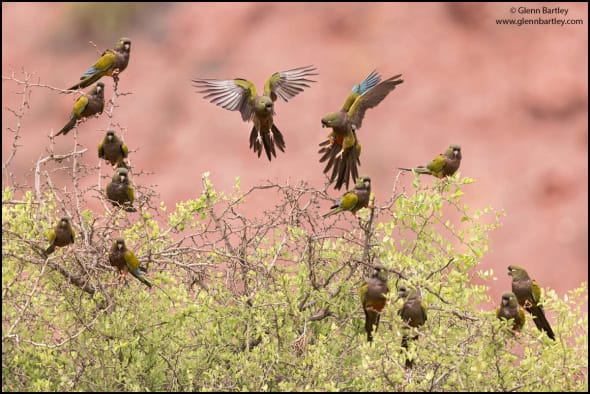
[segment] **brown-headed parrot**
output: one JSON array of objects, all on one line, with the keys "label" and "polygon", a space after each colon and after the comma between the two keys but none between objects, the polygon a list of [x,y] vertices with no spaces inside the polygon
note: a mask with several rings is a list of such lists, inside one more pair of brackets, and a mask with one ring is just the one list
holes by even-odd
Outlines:
[{"label": "brown-headed parrot", "polygon": [[107,161],[112,165],[119,165],[120,163],[124,163],[124,159],[128,157],[128,149],[127,145],[120,140],[113,130],[108,130],[103,140],[99,143],[98,148],[98,157],[103,159]]},{"label": "brown-headed parrot", "polygon": [[349,211],[356,215],[356,212],[362,208],[368,207],[371,193],[371,181],[370,177],[367,176],[358,178],[354,189],[347,192],[341,197],[335,205],[331,206],[331,210],[323,215],[324,218],[328,217],[337,213],[345,211]]},{"label": "brown-headed parrot", "polygon": [[127,272],[129,272],[136,278],[147,286],[151,288],[152,284],[144,278],[141,272],[144,268],[140,268],[139,261],[134,253],[126,248],[124,238],[117,238],[113,244],[109,254],[109,259],[110,265],[116,267],[123,277],[125,277]]},{"label": "brown-headed parrot", "polygon": [[384,270],[376,268],[370,278],[367,278],[359,291],[361,302],[365,316],[365,330],[367,334],[367,340],[372,343],[373,337],[373,325],[375,328],[375,332],[377,331],[380,318],[380,314],[386,304],[387,300],[386,296],[389,291],[387,284],[387,276]]},{"label": "brown-headed parrot", "polygon": [[508,266],[508,275],[512,276],[512,291],[516,296],[520,305],[533,316],[533,320],[537,328],[541,331],[545,331],[550,339],[555,340],[555,336],[544,312],[543,306],[539,304],[541,296],[541,290],[537,282],[531,279],[525,269],[521,267],[513,265]]},{"label": "brown-headed parrot", "polygon": [[[422,300],[420,295],[416,289],[406,287],[403,285],[398,288],[398,297],[404,300],[404,303],[402,307],[398,312],[402,319],[406,324],[407,326],[416,328],[424,325],[427,319],[427,313],[425,305]],[[417,339],[417,336],[410,338],[407,334],[403,334],[401,346],[407,350],[409,340]],[[406,360],[405,364],[406,368],[411,368],[413,365],[413,361],[406,356]]]},{"label": "brown-headed parrot", "polygon": [[114,50],[109,49],[105,50],[101,56],[80,78],[80,82],[72,86],[67,90],[74,90],[86,87],[97,81],[104,76],[112,76],[117,82],[118,78],[118,74],[125,70],[128,64],[130,56],[131,40],[124,37],[119,39]]},{"label": "brown-headed parrot", "polygon": [[374,70],[360,83],[354,86],[340,111],[327,114],[321,119],[322,127],[332,128],[332,132],[328,135],[326,140],[319,144],[321,157],[320,162],[327,162],[323,172],[328,173],[332,168],[332,173],[330,177],[330,182],[336,180],[335,189],[339,190],[344,183],[348,189],[350,176],[355,183],[358,176],[358,165],[360,165],[360,145],[356,132],[361,127],[366,110],[377,106],[395,87],[403,82],[400,74],[381,82],[381,76]]},{"label": "brown-headed parrot", "polygon": [[454,144],[448,147],[444,154],[440,154],[425,166],[419,166],[412,169],[410,168],[397,168],[406,171],[413,171],[419,174],[427,174],[432,175],[438,178],[442,178],[448,176],[452,176],[459,168],[462,156],[461,153],[461,146]]},{"label": "brown-headed parrot", "polygon": [[45,256],[48,256],[55,251],[56,246],[62,247],[74,243],[75,233],[71,225],[70,217],[62,217],[56,226],[48,232],[48,239],[50,243],[48,247],[44,252]]},{"label": "brown-headed parrot", "polygon": [[317,75],[315,66],[308,66],[275,73],[265,82],[263,96],[258,95],[254,84],[247,80],[240,78],[226,80],[208,79],[193,79],[193,86],[200,88],[198,92],[206,94],[204,98],[225,109],[233,111],[239,110],[244,121],[253,121],[253,127],[250,134],[250,146],[260,157],[263,147],[269,161],[271,160],[271,155],[276,157],[275,146],[284,152],[286,146],[283,135],[275,124],[273,118],[275,114],[274,103],[279,96],[286,102],[304,90],[304,88],[309,87],[308,83],[317,82],[307,78],[311,76]]},{"label": "brown-headed parrot", "polygon": [[506,320],[513,319],[513,325],[512,329],[515,331],[519,331],[523,328],[526,319],[524,310],[518,303],[516,296],[513,292],[506,292],[502,294],[501,305],[497,308],[496,313],[497,318]]},{"label": "brown-headed parrot", "polygon": [[77,122],[83,118],[102,113],[104,108],[104,85],[102,82],[98,82],[90,91],[89,93],[81,96],[76,100],[68,122],[56,135],[56,136],[61,134],[66,135],[69,131],[73,129]]},{"label": "brown-headed parrot", "polygon": [[136,212],[136,209],[132,205],[135,199],[133,187],[129,179],[129,173],[127,168],[120,167],[116,169],[111,181],[106,188],[107,197],[113,205],[124,207],[126,212]]}]

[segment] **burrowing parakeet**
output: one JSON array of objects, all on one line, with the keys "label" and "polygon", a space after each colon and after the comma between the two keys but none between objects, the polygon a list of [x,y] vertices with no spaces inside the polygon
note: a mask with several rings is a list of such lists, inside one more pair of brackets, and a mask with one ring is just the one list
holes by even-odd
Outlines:
[{"label": "burrowing parakeet", "polygon": [[193,86],[200,88],[199,93],[205,93],[204,98],[225,109],[233,111],[239,110],[244,121],[253,121],[253,127],[250,134],[250,146],[260,157],[263,147],[269,161],[272,156],[276,157],[275,146],[284,152],[286,145],[282,134],[274,122],[274,103],[279,96],[286,102],[304,90],[313,81],[307,77],[317,75],[315,66],[308,66],[275,73],[265,82],[263,95],[258,95],[254,84],[247,80],[240,78],[226,80],[208,79],[193,79]]},{"label": "burrowing parakeet", "polygon": [[107,197],[113,205],[124,207],[127,212],[136,212],[136,209],[132,205],[135,199],[134,190],[130,181],[128,169],[120,167],[116,169],[111,181],[106,188]]},{"label": "burrowing parakeet", "polygon": [[128,149],[127,145],[120,140],[113,130],[108,130],[103,140],[99,143],[98,148],[98,157],[103,159],[107,161],[112,165],[123,163],[125,158],[127,158],[128,154]]},{"label": "burrowing parakeet", "polygon": [[62,217],[55,227],[48,232],[48,236],[49,244],[48,248],[44,252],[45,256],[47,256],[54,252],[56,246],[62,247],[70,244],[74,243],[75,233],[71,225],[70,217]]},{"label": "burrowing parakeet", "polygon": [[383,269],[376,268],[371,276],[364,282],[359,291],[361,302],[365,316],[365,330],[367,334],[367,339],[370,343],[373,339],[373,326],[375,327],[375,331],[377,331],[380,318],[380,314],[386,304],[387,300],[386,296],[389,291],[387,284],[387,274]]},{"label": "burrowing parakeet", "polygon": [[496,315],[498,319],[514,319],[512,329],[515,331],[520,331],[523,327],[526,319],[525,314],[523,308],[519,305],[515,294],[511,292],[506,292],[502,294],[501,305],[497,308]]},{"label": "burrowing parakeet", "polygon": [[320,162],[328,160],[323,173],[328,173],[332,168],[332,173],[330,177],[330,182],[336,180],[335,189],[340,189],[344,183],[348,189],[350,176],[355,183],[358,176],[358,165],[360,165],[360,145],[356,131],[361,128],[363,119],[367,109],[377,106],[395,87],[404,81],[400,79],[401,73],[382,82],[379,74],[374,70],[360,83],[354,86],[340,111],[327,114],[321,119],[322,127],[332,128],[332,132],[328,135],[326,140],[319,144],[321,157]]},{"label": "burrowing parakeet", "polygon": [[72,129],[73,129],[77,122],[83,118],[97,114],[102,114],[104,107],[104,85],[102,82],[98,82],[88,93],[81,96],[76,100],[68,122],[55,136],[62,134],[65,135]]},{"label": "burrowing parakeet", "polygon": [[528,312],[533,316],[533,320],[537,328],[542,331],[545,331],[550,339],[555,340],[555,335],[544,313],[543,306],[539,304],[541,296],[541,290],[538,284],[535,280],[531,279],[525,269],[519,266],[511,265],[508,268],[508,275],[512,276],[512,291],[516,296],[519,304]]},{"label": "burrowing parakeet", "polygon": [[438,178],[442,178],[446,176],[452,176],[459,168],[462,156],[461,153],[461,146],[454,144],[448,147],[444,154],[440,154],[425,166],[419,166],[412,169],[408,168],[397,168],[406,171],[414,171],[419,174],[427,174],[432,175]]},{"label": "burrowing parakeet", "polygon": [[[416,328],[424,325],[427,319],[427,314],[426,307],[422,300],[420,295],[416,289],[407,287],[403,285],[398,287],[398,297],[404,300],[404,304],[398,312],[402,319],[406,324],[407,326]],[[410,338],[407,334],[403,334],[401,346],[406,349],[408,348],[408,341],[418,338],[416,337]],[[405,365],[407,369],[413,367],[413,361],[406,357]]]},{"label": "burrowing parakeet", "polygon": [[337,213],[345,211],[349,211],[356,215],[356,212],[362,208],[368,207],[371,193],[371,181],[370,177],[367,176],[358,178],[354,189],[347,192],[343,195],[335,205],[331,206],[331,210],[323,215],[324,218],[328,217]]},{"label": "burrowing parakeet", "polygon": [[147,286],[151,288],[152,284],[143,277],[140,266],[139,261],[134,253],[126,248],[124,238],[117,238],[112,245],[109,255],[109,259],[110,265],[116,267],[124,278],[127,272],[129,272],[136,278]]},{"label": "burrowing parakeet", "polygon": [[131,39],[123,37],[119,39],[114,50],[109,49],[105,50],[101,56],[80,78],[80,82],[72,86],[67,90],[74,90],[86,87],[97,81],[104,76],[112,76],[117,82],[118,78],[118,74],[125,70],[129,61],[130,55]]}]

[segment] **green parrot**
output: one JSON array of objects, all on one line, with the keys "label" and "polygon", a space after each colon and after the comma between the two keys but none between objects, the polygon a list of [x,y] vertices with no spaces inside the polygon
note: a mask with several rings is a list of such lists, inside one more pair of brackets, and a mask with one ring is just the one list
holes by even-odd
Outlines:
[{"label": "green parrot", "polygon": [[349,211],[356,215],[356,212],[362,208],[368,207],[371,193],[371,181],[370,177],[367,176],[358,178],[354,189],[347,192],[343,195],[335,205],[331,206],[331,210],[323,215],[324,218],[328,217],[337,213],[345,211]]},{"label": "green parrot", "polygon": [[505,320],[513,319],[513,325],[512,329],[515,331],[520,331],[523,327],[526,319],[525,314],[523,308],[519,305],[515,294],[511,292],[505,292],[502,296],[501,305],[497,308],[496,313],[497,319],[507,319]]},{"label": "green parrot", "polygon": [[132,207],[135,198],[134,194],[134,190],[129,179],[128,169],[122,167],[118,167],[115,172],[110,183],[106,186],[106,191],[108,199],[111,200],[112,204],[116,206],[124,206],[127,212],[136,212],[136,209]]},{"label": "green parrot", "polygon": [[444,154],[440,154],[425,166],[419,166],[413,169],[407,168],[397,168],[406,171],[414,171],[419,174],[427,174],[432,175],[438,178],[442,178],[446,176],[452,176],[459,168],[462,156],[461,153],[461,146],[452,143],[447,149]]},{"label": "green parrot", "polygon": [[46,257],[55,251],[55,246],[63,247],[69,244],[74,243],[75,233],[71,225],[70,217],[62,217],[58,223],[53,229],[49,230],[48,237],[50,243],[48,248],[44,252]]},{"label": "green parrot", "polygon": [[104,85],[102,82],[98,82],[90,91],[88,94],[80,96],[75,103],[68,122],[56,135],[56,136],[61,134],[66,135],[76,124],[78,120],[97,114],[97,113],[102,114],[104,107]]},{"label": "green parrot", "polygon": [[136,278],[147,286],[151,288],[152,284],[144,278],[141,272],[144,269],[139,266],[139,261],[134,253],[126,248],[125,242],[123,238],[117,238],[113,244],[109,254],[109,261],[111,266],[115,266],[124,278],[127,272],[129,272]]},{"label": "green parrot", "polygon": [[387,301],[386,295],[389,291],[387,284],[387,277],[386,272],[378,268],[376,268],[372,275],[364,282],[359,291],[361,301],[366,320],[365,321],[365,330],[367,334],[367,340],[372,343],[373,339],[373,326],[375,326],[375,331],[377,331],[381,312],[385,306]]},{"label": "green parrot", "polygon": [[106,160],[112,165],[119,165],[120,163],[124,163],[124,159],[128,157],[128,149],[127,145],[120,140],[117,136],[113,130],[108,130],[103,140],[99,143],[98,148],[98,157]]},{"label": "green parrot", "polygon": [[[402,285],[398,289],[398,297],[405,300],[402,307],[398,312],[404,322],[410,327],[419,327],[425,324],[427,317],[427,313],[425,305],[422,300],[420,295],[416,289],[406,287]],[[415,339],[418,337],[408,338],[410,336],[403,334],[401,346],[406,349],[408,348],[408,341]],[[410,369],[413,365],[413,360],[406,358],[405,367]]]},{"label": "green parrot", "polygon": [[533,316],[533,320],[537,328],[541,331],[545,331],[550,339],[555,340],[555,335],[544,313],[543,305],[539,305],[541,294],[541,289],[536,281],[531,279],[525,269],[521,267],[513,265],[508,266],[508,275],[512,276],[512,291],[516,296],[520,305]]},{"label": "green parrot", "polygon": [[114,50],[109,49],[105,50],[101,56],[80,78],[80,82],[72,86],[67,90],[74,90],[86,87],[97,81],[105,75],[112,76],[118,82],[118,74],[125,70],[129,61],[130,55],[131,39],[123,37],[119,39]]},{"label": "green parrot", "polygon": [[307,66],[280,72],[276,72],[265,82],[263,95],[259,96],[253,83],[241,78],[227,80],[207,79],[193,79],[193,86],[203,90],[197,92],[206,94],[204,98],[225,109],[233,111],[239,110],[244,121],[253,121],[253,127],[250,134],[250,147],[260,158],[263,147],[269,162],[272,156],[276,157],[275,146],[284,152],[286,146],[283,135],[275,124],[273,118],[275,114],[274,103],[279,96],[286,102],[304,90],[304,88],[309,87],[308,83],[317,82],[306,78],[312,76],[317,75],[315,66]]},{"label": "green parrot", "polygon": [[339,190],[345,183],[348,189],[350,176],[355,183],[358,176],[357,167],[360,163],[360,145],[356,132],[361,127],[366,110],[377,106],[395,87],[404,82],[400,79],[401,73],[382,82],[379,74],[374,70],[360,83],[354,86],[340,111],[328,114],[321,119],[322,127],[332,128],[332,132],[328,135],[326,140],[318,145],[322,148],[317,152],[321,154],[320,163],[327,162],[323,172],[327,173],[332,169],[330,182],[336,180],[335,189]]}]

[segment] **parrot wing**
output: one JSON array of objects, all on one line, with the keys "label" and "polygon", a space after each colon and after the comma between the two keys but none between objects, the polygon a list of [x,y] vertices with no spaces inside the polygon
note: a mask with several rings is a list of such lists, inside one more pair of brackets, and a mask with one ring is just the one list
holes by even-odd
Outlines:
[{"label": "parrot wing", "polygon": [[84,111],[88,104],[89,100],[87,96],[83,95],[78,98],[74,105],[73,110],[73,114],[79,119],[82,115],[83,111]]},{"label": "parrot wing", "polygon": [[351,106],[348,112],[348,115],[357,129],[360,129],[366,110],[376,106],[399,84],[400,84],[404,81],[400,79],[401,74],[390,78],[369,89],[363,94],[358,96],[358,97]]},{"label": "parrot wing", "polygon": [[98,157],[100,158],[104,158],[104,150],[103,146],[104,140],[100,142],[98,146]]},{"label": "parrot wing", "polygon": [[86,71],[80,79],[84,79],[85,78],[90,77],[98,73],[106,73],[114,64],[116,59],[116,55],[114,51],[108,49],[103,52],[102,56]]},{"label": "parrot wing", "polygon": [[306,78],[310,76],[317,75],[315,66],[307,66],[274,73],[266,82],[264,88],[264,94],[270,97],[273,101],[276,101],[278,96],[282,98],[286,102],[304,90],[304,88],[309,87],[308,83],[317,82]]},{"label": "parrot wing", "polygon": [[230,111],[239,110],[244,121],[250,120],[252,115],[252,103],[257,94],[256,89],[253,83],[244,79],[239,78],[230,80],[204,79],[192,79],[193,85],[201,90],[197,92],[206,94],[204,98],[221,107]]},{"label": "parrot wing", "polygon": [[361,83],[354,85],[351,92],[347,98],[341,110],[341,111],[348,112],[353,104],[359,96],[364,94],[378,83],[380,82],[381,78],[379,74],[374,69]]},{"label": "parrot wing", "polygon": [[432,173],[435,175],[441,174],[447,162],[445,156],[441,154],[436,157],[430,162],[427,164],[426,168]]},{"label": "parrot wing", "polygon": [[128,149],[127,145],[123,143],[121,146],[121,150],[123,158],[127,158],[128,156]]}]

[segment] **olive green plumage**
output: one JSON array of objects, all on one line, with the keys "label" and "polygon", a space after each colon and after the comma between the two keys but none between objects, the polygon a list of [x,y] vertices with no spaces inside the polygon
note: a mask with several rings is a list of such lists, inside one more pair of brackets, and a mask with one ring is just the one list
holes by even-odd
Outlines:
[{"label": "olive green plumage", "polygon": [[406,171],[413,171],[419,174],[426,174],[441,178],[448,176],[452,176],[459,168],[462,156],[461,153],[461,146],[452,143],[444,153],[437,156],[425,166],[420,166],[413,168],[397,168]]},{"label": "olive green plumage", "polygon": [[370,343],[373,339],[373,326],[375,327],[375,331],[377,331],[380,318],[380,314],[386,304],[387,300],[386,296],[389,291],[387,284],[387,275],[385,271],[377,268],[369,278],[364,282],[359,291],[361,302],[365,316],[365,330],[367,335],[367,339]]},{"label": "olive green plumage", "polygon": [[[426,307],[422,300],[420,295],[416,289],[410,288],[402,285],[398,289],[398,297],[404,300],[404,304],[398,312],[405,324],[410,327],[416,328],[424,325],[427,319],[427,312]],[[418,338],[415,336],[411,338],[406,334],[403,334],[401,346],[406,349],[408,348],[408,341]],[[407,369],[413,367],[413,360],[406,357],[405,365]]]},{"label": "olive green plumage", "polygon": [[104,108],[104,85],[102,82],[98,82],[91,90],[88,94],[83,95],[78,98],[75,103],[68,122],[55,136],[62,134],[65,135],[72,129],[73,129],[77,122],[83,118],[102,113]]},{"label": "olive green plumage", "polygon": [[327,162],[323,172],[328,173],[332,168],[332,173],[330,177],[330,182],[336,180],[335,189],[339,190],[344,185],[348,188],[350,176],[355,183],[358,176],[358,165],[360,165],[360,145],[356,131],[361,128],[366,110],[377,106],[395,87],[403,82],[400,74],[381,82],[381,76],[374,70],[360,83],[354,86],[340,111],[327,114],[321,119],[322,127],[332,128],[332,130],[324,141],[319,144],[321,157],[320,162]]},{"label": "olive green plumage", "polygon": [[127,145],[120,140],[113,130],[108,130],[103,140],[99,143],[98,148],[98,157],[103,159],[107,161],[112,165],[118,165],[124,162],[124,160],[128,155],[128,149]]},{"label": "olive green plumage", "polygon": [[518,303],[517,297],[514,293],[510,292],[506,292],[502,294],[501,304],[496,311],[496,315],[498,319],[507,319],[505,320],[513,319],[513,325],[512,329],[515,331],[519,331],[523,328],[526,319],[524,311],[522,307]]},{"label": "olive green plumage", "polygon": [[527,272],[524,268],[513,265],[508,266],[508,275],[512,276],[512,291],[516,296],[520,305],[529,313],[533,316],[533,321],[538,329],[541,331],[545,331],[550,339],[555,340],[555,335],[545,315],[543,306],[539,304],[541,296],[541,288],[535,280],[530,278]]},{"label": "olive green plumage", "polygon": [[128,169],[121,167],[116,169],[111,182],[107,185],[106,190],[107,198],[116,206],[123,206],[127,212],[136,212],[136,209],[132,205],[135,199],[134,190],[130,181]]},{"label": "olive green plumage", "polygon": [[109,49],[105,50],[99,59],[80,77],[80,81],[68,89],[69,90],[84,88],[97,81],[104,76],[112,76],[116,81],[118,78],[118,74],[125,70],[129,61],[130,55],[131,39],[123,37],[119,39],[114,50]]},{"label": "olive green plumage", "polygon": [[313,81],[307,78],[316,75],[314,66],[307,66],[275,73],[265,82],[263,96],[258,95],[254,84],[247,80],[240,78],[226,80],[208,79],[193,79],[193,86],[200,88],[199,93],[205,93],[204,98],[225,109],[232,111],[236,110],[240,111],[243,121],[253,121],[253,127],[250,134],[250,147],[260,158],[263,148],[269,161],[277,155],[275,147],[284,152],[286,146],[283,135],[274,123],[274,103],[279,96],[286,102],[304,90]]},{"label": "olive green plumage", "polygon": [[71,226],[71,222],[69,217],[62,217],[55,227],[48,232],[48,236],[49,244],[48,248],[44,252],[45,256],[48,256],[55,251],[56,246],[62,247],[74,243],[75,236],[75,232]]},{"label": "olive green plumage", "polygon": [[134,253],[126,248],[124,238],[117,238],[113,243],[109,255],[109,260],[110,264],[118,269],[122,276],[126,276],[126,272],[130,272],[135,277],[147,286],[151,288],[152,284],[144,278],[141,272],[142,268],[140,266],[139,261]]},{"label": "olive green plumage", "polygon": [[335,205],[331,206],[331,210],[323,215],[324,218],[328,217],[337,213],[345,211],[349,211],[356,215],[356,212],[362,208],[368,207],[371,193],[371,181],[370,177],[367,176],[358,178],[354,189],[347,192],[341,197]]}]

